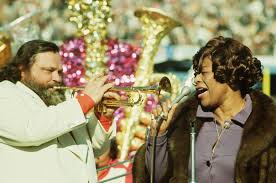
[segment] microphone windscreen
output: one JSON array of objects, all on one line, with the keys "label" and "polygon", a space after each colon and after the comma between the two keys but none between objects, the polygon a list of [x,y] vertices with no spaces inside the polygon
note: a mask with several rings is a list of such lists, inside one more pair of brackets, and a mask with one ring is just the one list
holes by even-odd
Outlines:
[{"label": "microphone windscreen", "polygon": [[185,86],[182,88],[182,89],[180,94],[174,99],[172,103],[173,103],[173,105],[181,101],[182,98],[190,94],[191,93],[191,89],[189,87]]}]

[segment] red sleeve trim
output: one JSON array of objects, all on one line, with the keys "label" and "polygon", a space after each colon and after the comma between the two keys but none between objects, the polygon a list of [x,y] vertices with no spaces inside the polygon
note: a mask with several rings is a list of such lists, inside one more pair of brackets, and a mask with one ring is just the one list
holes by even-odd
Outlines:
[{"label": "red sleeve trim", "polygon": [[91,97],[84,93],[78,93],[76,97],[81,107],[84,114],[87,114],[89,111],[90,110],[94,107],[95,103]]},{"label": "red sleeve trim", "polygon": [[110,127],[111,127],[112,123],[112,118],[109,118],[105,116],[102,114],[95,112],[95,114],[98,119],[105,130],[107,132],[108,132]]}]

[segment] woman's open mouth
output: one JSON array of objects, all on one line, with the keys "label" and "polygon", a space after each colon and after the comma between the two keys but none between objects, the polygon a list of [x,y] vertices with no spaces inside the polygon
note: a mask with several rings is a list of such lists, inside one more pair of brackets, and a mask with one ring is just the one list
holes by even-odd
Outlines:
[{"label": "woman's open mouth", "polygon": [[205,93],[208,89],[207,88],[203,88],[201,87],[196,89],[196,94],[198,98],[202,98]]}]

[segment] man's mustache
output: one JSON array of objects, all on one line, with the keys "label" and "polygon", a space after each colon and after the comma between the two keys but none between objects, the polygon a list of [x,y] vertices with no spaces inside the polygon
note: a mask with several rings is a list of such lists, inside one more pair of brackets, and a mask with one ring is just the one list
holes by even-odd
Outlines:
[{"label": "man's mustache", "polygon": [[47,89],[51,89],[55,87],[66,86],[62,83],[58,83],[54,84],[48,85],[44,88]]}]

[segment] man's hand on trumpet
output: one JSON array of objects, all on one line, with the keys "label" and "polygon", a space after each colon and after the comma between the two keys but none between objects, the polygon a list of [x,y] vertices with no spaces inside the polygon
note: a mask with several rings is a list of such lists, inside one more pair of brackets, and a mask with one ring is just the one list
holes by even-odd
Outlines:
[{"label": "man's hand on trumpet", "polygon": [[[116,110],[121,106],[116,107],[102,106],[95,106],[95,112],[99,114],[100,112],[102,116],[103,115],[108,118],[112,118],[115,111]],[[103,94],[105,95],[103,97],[104,99],[108,99],[120,101],[124,100],[122,96],[121,97],[118,93],[114,92],[108,91],[107,92]],[[102,105],[101,102],[100,104],[96,104],[98,105]]]},{"label": "man's hand on trumpet", "polygon": [[122,100],[122,98],[117,92],[107,91],[114,86],[114,83],[106,83],[107,79],[107,78],[106,74],[105,76],[99,74],[94,76],[93,76],[89,82],[88,82],[83,91],[83,93],[87,94],[88,95],[92,98],[96,105],[95,108],[95,113],[103,115],[108,118],[112,118],[114,112],[117,108],[111,107],[113,108],[109,107],[105,108],[105,111],[97,111],[101,108],[97,106],[102,104],[99,103],[101,102],[103,98],[107,98],[117,100]]},{"label": "man's hand on trumpet", "polygon": [[107,77],[106,75],[104,76],[100,74],[95,74],[86,85],[83,91],[83,93],[84,93],[91,97],[95,103],[96,104],[97,104],[101,101],[104,96],[104,95],[109,96],[111,96],[111,94],[106,93],[108,89],[109,89],[114,86],[114,83],[106,83],[107,79]]}]

